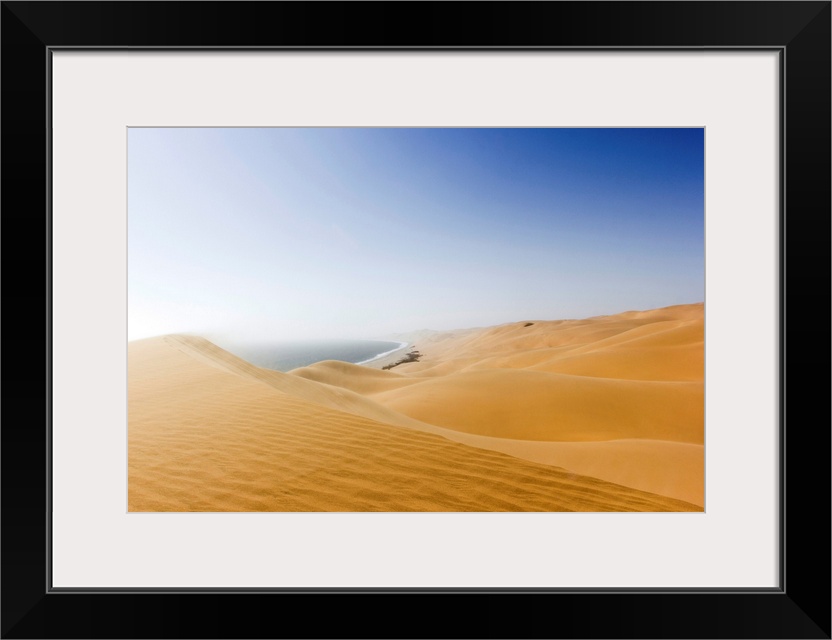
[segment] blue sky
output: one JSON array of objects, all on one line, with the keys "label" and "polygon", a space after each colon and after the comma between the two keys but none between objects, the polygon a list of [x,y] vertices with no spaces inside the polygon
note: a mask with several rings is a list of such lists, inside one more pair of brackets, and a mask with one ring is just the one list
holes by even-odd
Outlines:
[{"label": "blue sky", "polygon": [[704,301],[704,130],[698,129],[548,129],[130,128],[128,137],[128,338],[135,339],[179,331],[241,339],[369,338],[418,329],[448,329],[491,325],[522,320],[577,318]]}]

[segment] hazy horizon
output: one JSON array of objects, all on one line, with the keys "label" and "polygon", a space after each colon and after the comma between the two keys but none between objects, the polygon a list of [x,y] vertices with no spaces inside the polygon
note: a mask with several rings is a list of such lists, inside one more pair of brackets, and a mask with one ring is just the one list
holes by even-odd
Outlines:
[{"label": "hazy horizon", "polygon": [[514,321],[580,318],[704,301],[704,129],[640,129],[130,128],[128,132],[128,341],[168,333],[192,333],[241,341],[279,341],[325,339],[377,339],[424,329],[441,330],[490,326]]}]

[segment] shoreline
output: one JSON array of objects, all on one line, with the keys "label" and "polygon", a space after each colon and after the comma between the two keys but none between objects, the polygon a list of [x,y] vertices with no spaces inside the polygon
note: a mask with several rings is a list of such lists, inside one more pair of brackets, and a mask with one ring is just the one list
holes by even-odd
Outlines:
[{"label": "shoreline", "polygon": [[394,350],[378,356],[362,363],[355,363],[359,365],[375,369],[381,369],[385,366],[395,363],[403,356],[402,352],[413,347],[413,345],[409,342],[404,342],[401,347]]},{"label": "shoreline", "polygon": [[363,366],[370,363],[374,363],[378,360],[392,355],[408,347],[408,342],[398,342],[399,346],[393,349],[376,355],[366,360],[355,363],[354,364]]}]

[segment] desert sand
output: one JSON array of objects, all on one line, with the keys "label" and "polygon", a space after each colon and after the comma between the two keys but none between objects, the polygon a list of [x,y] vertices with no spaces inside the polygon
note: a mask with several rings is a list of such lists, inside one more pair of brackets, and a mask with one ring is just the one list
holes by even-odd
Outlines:
[{"label": "desert sand", "polygon": [[128,347],[128,506],[130,511],[428,511],[703,511],[704,501],[704,311],[702,303],[577,320],[544,321],[526,320],[493,327],[425,334],[416,343],[422,359],[382,371],[380,361],[361,366],[328,360],[286,373],[259,368],[196,336],[174,335],[131,342]]}]

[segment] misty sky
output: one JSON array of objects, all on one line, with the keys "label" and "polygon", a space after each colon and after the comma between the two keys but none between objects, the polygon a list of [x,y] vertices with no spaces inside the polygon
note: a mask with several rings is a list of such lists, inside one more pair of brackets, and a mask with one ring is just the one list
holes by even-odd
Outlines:
[{"label": "misty sky", "polygon": [[577,318],[704,301],[704,133],[702,129],[280,129],[130,128],[128,142],[128,339],[178,332],[256,340],[327,338],[373,338],[410,330],[468,328],[524,320]]}]

